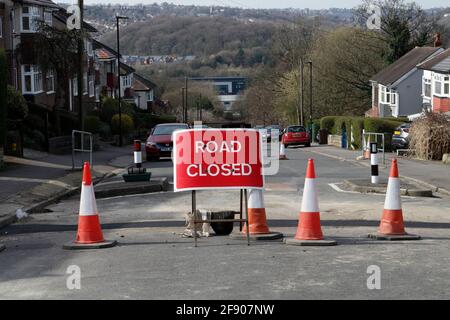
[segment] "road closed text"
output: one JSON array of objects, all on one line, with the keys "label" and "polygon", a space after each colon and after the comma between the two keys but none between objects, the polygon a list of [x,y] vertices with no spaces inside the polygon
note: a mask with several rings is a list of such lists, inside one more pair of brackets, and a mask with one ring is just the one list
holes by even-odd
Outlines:
[{"label": "road closed text", "polygon": [[224,177],[235,176],[250,176],[252,173],[252,167],[248,164],[220,164],[222,165],[217,164],[203,165],[192,164],[187,167],[187,175],[190,177],[195,177],[199,176],[208,177],[215,177],[220,176]]}]

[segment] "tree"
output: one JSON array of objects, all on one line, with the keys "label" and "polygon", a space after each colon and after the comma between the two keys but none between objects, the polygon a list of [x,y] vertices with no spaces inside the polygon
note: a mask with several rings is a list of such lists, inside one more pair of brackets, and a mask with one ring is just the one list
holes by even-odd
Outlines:
[{"label": "tree", "polygon": [[416,46],[423,46],[433,42],[433,35],[439,29],[433,16],[428,16],[424,10],[415,2],[407,2],[404,0],[364,0],[363,4],[357,10],[357,17],[360,23],[365,25],[366,22],[371,15],[370,8],[375,6],[381,9],[381,24],[379,32],[372,35],[377,38],[382,39],[387,45],[389,49],[385,54],[385,58],[388,63],[392,63],[401,57]]}]

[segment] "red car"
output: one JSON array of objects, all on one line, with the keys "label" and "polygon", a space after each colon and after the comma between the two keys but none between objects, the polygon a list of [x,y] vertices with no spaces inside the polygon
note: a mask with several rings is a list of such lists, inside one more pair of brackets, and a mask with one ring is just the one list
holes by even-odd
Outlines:
[{"label": "red car", "polygon": [[282,138],[282,142],[285,146],[287,148],[288,146],[297,145],[302,145],[306,147],[310,147],[311,143],[309,134],[303,126],[288,126],[284,131],[284,133]]},{"label": "red car", "polygon": [[155,126],[151,131],[146,143],[146,157],[147,161],[157,160],[161,157],[171,157],[172,149],[173,148],[172,133],[177,130],[189,129],[189,126],[187,124],[175,123],[169,123],[165,124],[160,124]]}]

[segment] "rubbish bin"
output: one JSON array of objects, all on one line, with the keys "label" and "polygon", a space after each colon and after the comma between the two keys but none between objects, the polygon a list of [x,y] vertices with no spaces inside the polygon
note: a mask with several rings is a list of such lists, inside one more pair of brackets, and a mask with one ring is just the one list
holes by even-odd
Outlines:
[{"label": "rubbish bin", "polygon": [[19,131],[10,131],[7,133],[6,142],[5,155],[8,155],[18,157],[23,157],[23,152],[22,139]]},{"label": "rubbish bin", "polygon": [[320,129],[319,132],[319,144],[324,145],[328,144],[328,131],[325,129]]}]

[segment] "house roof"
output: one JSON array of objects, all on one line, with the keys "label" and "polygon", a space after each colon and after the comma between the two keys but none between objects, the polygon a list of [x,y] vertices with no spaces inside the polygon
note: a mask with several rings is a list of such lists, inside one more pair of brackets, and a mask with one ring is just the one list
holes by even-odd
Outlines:
[{"label": "house roof", "polygon": [[448,49],[431,59],[419,65],[418,68],[426,70],[429,70],[441,73],[445,73],[450,74],[450,49]]},{"label": "house roof", "polygon": [[136,73],[135,73],[133,78],[135,83],[133,84],[134,90],[141,91],[146,91],[156,88],[156,84],[142,76]]},{"label": "house roof", "polygon": [[13,0],[13,2],[23,4],[27,4],[43,6],[47,7],[60,8],[57,4],[52,1],[48,0]]},{"label": "house roof", "polygon": [[416,47],[407,53],[399,59],[384,69],[374,76],[371,80],[387,86],[391,85],[401,78],[413,69],[419,64],[424,61],[437,52],[443,49],[438,47]]},{"label": "house roof", "polygon": [[[66,23],[66,22],[70,15],[67,13],[65,9],[61,8],[59,10],[53,13],[54,17],[64,23]],[[85,31],[92,32],[98,32],[98,30],[89,24],[84,21],[83,22],[83,28]]]},{"label": "house roof", "polygon": [[120,69],[121,73],[119,74],[123,75],[127,75],[135,72],[135,69],[128,65],[122,62],[120,62]]},{"label": "house roof", "polygon": [[[97,40],[93,39],[92,41],[93,45],[93,49],[96,50],[96,55],[98,50],[102,50],[111,58],[106,58],[106,55],[104,59],[110,59],[117,58],[117,51],[108,46],[103,43],[102,43]],[[119,56],[122,58],[122,55]],[[103,58],[98,57],[101,59]]]}]

